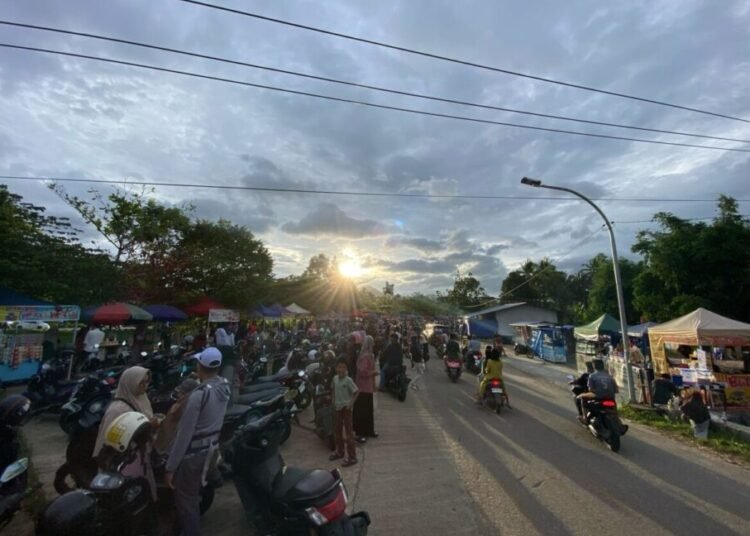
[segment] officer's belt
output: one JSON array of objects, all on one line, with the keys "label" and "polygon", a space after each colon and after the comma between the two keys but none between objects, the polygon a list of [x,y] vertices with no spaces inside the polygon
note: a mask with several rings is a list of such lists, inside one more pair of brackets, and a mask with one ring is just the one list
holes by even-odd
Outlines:
[{"label": "officer's belt", "polygon": [[194,437],[189,446],[187,453],[193,454],[201,451],[207,449],[213,445],[218,443],[219,437],[219,432],[215,432],[208,436],[200,437]]}]

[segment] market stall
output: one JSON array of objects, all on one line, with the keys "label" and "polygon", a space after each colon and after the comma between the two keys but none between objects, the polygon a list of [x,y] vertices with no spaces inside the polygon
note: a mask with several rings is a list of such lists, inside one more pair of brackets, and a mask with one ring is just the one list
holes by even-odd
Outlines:
[{"label": "market stall", "polygon": [[704,386],[709,394],[709,401],[715,407],[726,405],[726,409],[750,410],[750,324],[727,318],[702,308],[700,308],[684,316],[650,328],[649,335],[653,363],[656,374],[669,373],[676,384]]},{"label": "market stall", "polygon": [[[75,305],[32,305],[26,306],[10,305],[0,307],[0,318],[3,322],[0,331],[0,383],[24,382],[37,373],[43,354],[44,345],[48,343],[54,348],[58,344],[58,329],[50,330],[50,325],[59,326],[66,323],[70,324],[74,339],[81,310]],[[45,340],[50,332],[55,340]]]},{"label": "market stall", "polygon": [[574,336],[576,340],[576,359],[577,369],[582,372],[586,370],[585,362],[590,361],[599,356],[605,351],[607,344],[616,345],[621,338],[620,331],[620,321],[610,315],[605,313],[594,321],[586,325],[574,328]]},{"label": "market stall", "polygon": [[563,363],[567,362],[569,350],[572,339],[572,327],[546,322],[521,322],[511,324],[523,344],[529,348],[535,356],[549,362]]}]

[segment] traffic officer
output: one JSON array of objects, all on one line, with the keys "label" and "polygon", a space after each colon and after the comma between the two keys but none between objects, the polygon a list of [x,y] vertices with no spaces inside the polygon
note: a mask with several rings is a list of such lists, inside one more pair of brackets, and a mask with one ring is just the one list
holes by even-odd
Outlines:
[{"label": "traffic officer", "polygon": [[194,356],[198,360],[197,371],[201,385],[192,391],[177,428],[176,436],[167,462],[165,480],[167,485],[174,490],[175,505],[184,536],[200,536],[200,491],[205,482],[209,467],[218,453],[219,437],[231,392],[228,382],[218,374],[222,363],[222,354],[217,348],[209,347]]}]

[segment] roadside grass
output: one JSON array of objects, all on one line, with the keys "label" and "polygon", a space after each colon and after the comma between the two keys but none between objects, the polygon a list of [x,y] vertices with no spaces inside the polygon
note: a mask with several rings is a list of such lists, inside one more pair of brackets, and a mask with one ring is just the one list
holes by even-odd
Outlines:
[{"label": "roadside grass", "polygon": [[646,425],[664,432],[671,436],[700,447],[706,448],[742,461],[746,464],[750,464],[750,443],[735,432],[718,428],[712,424],[708,440],[699,440],[694,437],[690,424],[679,420],[672,420],[651,410],[641,410],[625,405],[620,408],[620,413],[623,418]]},{"label": "roadside grass", "polygon": [[19,434],[20,454],[24,457],[28,457],[30,461],[28,471],[28,489],[34,490],[25,497],[23,504],[23,508],[30,516],[35,521],[45,507],[47,502],[42,485],[39,479],[37,471],[31,463],[32,455],[32,448],[22,434]]}]

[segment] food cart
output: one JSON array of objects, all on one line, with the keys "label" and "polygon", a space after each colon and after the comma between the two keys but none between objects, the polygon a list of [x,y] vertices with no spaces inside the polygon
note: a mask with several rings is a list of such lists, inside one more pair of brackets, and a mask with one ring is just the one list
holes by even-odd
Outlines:
[{"label": "food cart", "polygon": [[[69,323],[73,325],[73,340],[80,315],[80,310],[78,306],[70,305],[33,305],[29,306],[0,306],[0,320],[2,320],[2,329],[0,329],[0,383],[7,383],[24,382],[38,372],[43,355],[46,333],[50,328],[50,324],[58,324]],[[51,344],[57,345],[57,335]]]},{"label": "food cart", "polygon": [[700,308],[684,316],[650,328],[648,333],[651,347],[651,354],[656,374],[670,373],[676,385],[693,385],[706,389],[709,403],[714,407],[723,407],[727,410],[737,410],[743,412],[750,410],[750,324],[727,318],[702,308]]}]

